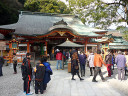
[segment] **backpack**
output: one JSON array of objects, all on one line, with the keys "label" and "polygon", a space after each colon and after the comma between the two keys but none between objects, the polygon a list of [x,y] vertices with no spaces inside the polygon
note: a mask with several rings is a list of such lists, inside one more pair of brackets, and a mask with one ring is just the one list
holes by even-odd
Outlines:
[{"label": "backpack", "polygon": [[45,70],[45,66],[43,64],[39,64],[37,65],[36,66],[36,71],[35,76],[35,80],[40,81],[42,81],[44,78]]}]

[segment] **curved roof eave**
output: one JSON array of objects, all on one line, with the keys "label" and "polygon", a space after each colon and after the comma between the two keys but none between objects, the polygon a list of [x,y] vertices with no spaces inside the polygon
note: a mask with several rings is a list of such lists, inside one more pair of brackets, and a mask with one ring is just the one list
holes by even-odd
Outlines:
[{"label": "curved roof eave", "polygon": [[54,25],[56,26],[52,26],[51,29],[50,27],[48,31],[51,32],[52,30],[59,29],[67,29],[71,31],[71,33],[73,33],[75,35],[80,35],[80,34],[70,27],[65,25]]}]

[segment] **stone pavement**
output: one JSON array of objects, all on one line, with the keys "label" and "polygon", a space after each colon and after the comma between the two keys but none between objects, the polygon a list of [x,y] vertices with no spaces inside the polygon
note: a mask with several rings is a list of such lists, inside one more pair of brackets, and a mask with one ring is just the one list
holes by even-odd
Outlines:
[{"label": "stone pavement", "polygon": [[[106,82],[102,82],[99,76],[97,76],[97,83],[92,82],[92,77],[89,76],[89,69],[87,66],[86,71],[86,76],[84,77],[84,81],[80,81],[78,77],[76,75],[75,78],[77,80],[73,81],[71,79],[71,75],[67,70],[67,66],[65,66],[65,70],[56,70],[55,63],[55,62],[51,62],[51,67],[53,71],[53,75],[51,77],[52,80],[49,83],[46,90],[43,95],[40,94],[36,95],[34,94],[30,96],[128,96],[127,89],[128,91],[128,84],[127,80],[123,81],[118,81],[117,78],[117,74],[112,76],[111,78],[107,78],[106,76],[107,76],[106,68],[105,67],[102,69],[105,77],[107,81]],[[3,77],[0,77],[0,96],[26,96],[26,95],[22,90],[23,82],[21,78],[21,73],[19,68],[18,70],[18,74],[15,75],[11,73],[13,73],[13,69],[12,69],[8,67],[3,67],[4,75]],[[31,91],[34,92],[35,92],[33,87],[31,85]],[[6,69],[6,73],[5,71]],[[116,70],[115,71],[116,73]]]}]

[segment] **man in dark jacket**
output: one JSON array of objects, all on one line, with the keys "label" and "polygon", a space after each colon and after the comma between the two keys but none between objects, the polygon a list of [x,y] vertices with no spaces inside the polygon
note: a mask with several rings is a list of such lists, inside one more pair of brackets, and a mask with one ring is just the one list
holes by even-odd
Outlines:
[{"label": "man in dark jacket", "polygon": [[4,65],[4,61],[3,57],[0,57],[0,76],[3,76],[2,69],[3,63]]},{"label": "man in dark jacket", "polygon": [[84,52],[81,51],[79,55],[80,68],[81,70],[80,69],[81,73],[81,77],[84,76],[85,76],[85,68],[86,58],[86,54],[85,56]]},{"label": "man in dark jacket", "polygon": [[44,87],[43,83],[45,71],[45,67],[44,64],[41,63],[41,62],[43,58],[41,58],[40,63],[41,64],[37,64],[35,70],[34,68],[35,76],[35,94],[38,94],[38,90],[40,89],[40,93],[43,94],[43,87]]},{"label": "man in dark jacket", "polygon": [[111,68],[112,62],[112,55],[110,50],[106,51],[109,53],[105,56],[105,62],[107,65],[108,77],[111,77],[112,73],[113,73]]},{"label": "man in dark jacket", "polygon": [[32,95],[32,93],[30,93],[30,87],[32,72],[32,68],[30,62],[31,54],[29,53],[27,53],[26,56],[23,61],[22,66],[21,64],[22,77],[24,81],[24,92],[26,92],[26,95]]}]

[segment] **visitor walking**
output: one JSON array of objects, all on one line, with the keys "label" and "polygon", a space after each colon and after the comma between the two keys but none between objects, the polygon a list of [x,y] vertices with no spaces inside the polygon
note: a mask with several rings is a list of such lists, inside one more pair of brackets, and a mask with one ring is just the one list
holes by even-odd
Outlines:
[{"label": "visitor walking", "polygon": [[74,79],[74,75],[76,75],[77,74],[80,79],[81,80],[85,80],[81,78],[79,74],[79,70],[78,59],[78,54],[76,50],[74,48],[71,53],[71,69],[72,79],[70,80],[76,80]]},{"label": "visitor walking", "polygon": [[94,55],[94,63],[95,69],[94,78],[93,76],[92,82],[97,82],[96,79],[96,78],[99,72],[100,78],[101,76],[102,81],[105,81],[104,77],[103,77],[101,69],[103,63],[107,68],[107,66],[104,62],[101,55],[100,56],[101,52],[100,50],[97,50],[97,54]]},{"label": "visitor walking", "polygon": [[124,55],[123,55],[121,51],[119,51],[118,54],[115,59],[115,63],[117,64],[118,74],[118,80],[124,80],[125,78],[125,73],[126,59]]},{"label": "visitor walking", "polygon": [[107,55],[105,57],[105,62],[107,65],[108,77],[112,77],[111,76],[113,73],[111,68],[112,64],[112,55],[110,50],[107,50]]},{"label": "visitor walking", "polygon": [[39,64],[37,64],[34,70],[35,74],[35,94],[38,94],[39,89],[40,91],[40,93],[43,94],[43,87],[44,87],[43,83],[45,71],[45,67],[43,63],[41,62],[43,58],[41,58],[39,62]]},{"label": "visitor walking", "polygon": [[51,79],[50,75],[54,74],[53,73],[51,67],[50,69],[50,64],[51,63],[47,62],[47,57],[43,57],[42,61],[40,61],[44,64],[45,68],[45,73],[43,83],[43,87],[44,85],[43,90],[46,90],[47,85]]},{"label": "visitor walking", "polygon": [[128,73],[128,53],[127,51],[125,55],[126,61],[125,72],[125,76],[128,76],[127,71]]},{"label": "visitor walking", "polygon": [[27,94],[25,95],[31,95],[34,93],[30,92],[30,86],[32,74],[32,69],[30,61],[31,55],[30,53],[27,53],[25,59],[24,57],[23,62],[21,66],[22,78],[24,81],[24,86],[23,84],[24,88],[24,92]]},{"label": "visitor walking", "polygon": [[112,66],[113,68],[112,69],[114,70],[115,58],[115,56],[113,52],[112,53]]},{"label": "visitor walking", "polygon": [[94,53],[92,51],[88,57],[88,59],[90,70],[90,76],[94,76],[93,75],[95,71],[94,62]]},{"label": "visitor walking", "polygon": [[59,51],[61,50],[58,50],[56,56],[57,63],[56,68],[58,71],[58,66],[60,63],[60,69],[62,69],[62,56],[63,54]]},{"label": "visitor walking", "polygon": [[4,63],[4,61],[3,57],[0,56],[0,76],[3,76],[2,68]]},{"label": "visitor walking", "polygon": [[52,47],[51,58],[51,60],[54,60],[54,47]]},{"label": "visitor walking", "polygon": [[86,56],[84,52],[82,50],[79,55],[80,68],[81,73],[81,77],[85,76],[85,68],[86,60]]},{"label": "visitor walking", "polygon": [[16,69],[17,65],[17,58],[16,53],[13,53],[13,65],[14,73],[12,74],[17,74],[17,67]]}]

